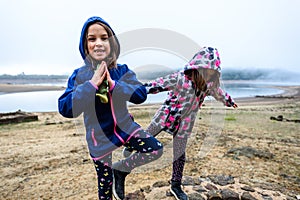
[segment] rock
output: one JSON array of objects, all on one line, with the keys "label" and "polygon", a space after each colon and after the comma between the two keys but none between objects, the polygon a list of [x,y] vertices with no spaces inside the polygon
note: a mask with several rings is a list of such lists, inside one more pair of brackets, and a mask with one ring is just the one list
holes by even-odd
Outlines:
[{"label": "rock", "polygon": [[199,185],[195,185],[197,186],[193,186],[193,190],[199,193],[206,192],[207,190],[203,187]]},{"label": "rock", "polygon": [[241,200],[258,200],[256,198],[252,196],[249,192],[244,192],[241,197]]},{"label": "rock", "polygon": [[166,181],[157,181],[159,182],[155,182],[153,185],[153,187],[158,187],[169,186],[170,184]]},{"label": "rock", "polygon": [[215,186],[209,183],[208,182],[205,186],[206,189],[209,190],[217,190],[219,189]]},{"label": "rock", "polygon": [[273,198],[267,195],[265,197],[264,195],[261,197],[265,200],[273,200]]},{"label": "rock", "polygon": [[[245,183],[241,184],[241,180],[240,180],[229,175],[211,175],[207,177],[202,177],[199,185],[195,184],[193,180],[201,179],[198,177],[188,176],[184,177],[186,185],[184,185],[183,189],[188,195],[190,200],[252,200],[269,200],[278,199],[296,200],[295,195],[291,198],[284,194],[276,190],[263,188],[261,184],[259,188],[253,188],[249,186]],[[170,191],[170,186],[168,181],[158,181],[152,185],[154,186],[147,186],[142,188],[138,191],[128,194],[126,199],[132,199],[163,200],[168,200],[175,199]],[[217,183],[213,183],[212,179],[213,180]]]},{"label": "rock", "polygon": [[162,188],[158,188],[158,190],[154,191],[153,191],[150,193],[148,194],[152,194],[151,198],[146,198],[143,200],[147,199],[152,200],[156,200],[163,199],[167,197],[169,195],[173,196],[170,192],[169,187],[165,188],[167,189],[162,190]]},{"label": "rock", "polygon": [[222,199],[225,200],[239,200],[239,194],[233,191],[228,189],[223,189],[225,190],[221,190]]},{"label": "rock", "polygon": [[255,192],[256,191],[252,188],[248,186],[242,186],[241,189],[247,191],[251,192]]},{"label": "rock", "polygon": [[210,200],[222,200],[222,196],[220,190],[212,190],[208,191],[207,195],[207,199]]},{"label": "rock", "polygon": [[234,184],[235,183],[234,178],[235,177],[224,175],[213,175],[208,177],[210,178],[210,179],[213,183],[223,186],[230,184]]},{"label": "rock", "polygon": [[205,198],[199,193],[196,192],[188,195],[189,200],[205,200]]},{"label": "rock", "polygon": [[38,121],[38,115],[32,114],[34,113],[24,112],[20,110],[19,110],[15,112],[4,113],[0,113],[0,125],[5,124],[9,124],[18,123],[27,122]]},{"label": "rock", "polygon": [[195,183],[194,179],[193,178],[193,177],[188,176],[184,176],[182,180],[182,185],[194,185]]},{"label": "rock", "polygon": [[295,182],[295,183],[300,185],[300,178],[296,176],[291,176],[283,173],[281,174],[280,175],[280,176],[290,181]]},{"label": "rock", "polygon": [[[295,198],[291,197],[288,196],[286,200],[295,200]],[[298,199],[297,198],[297,200],[298,200]]]},{"label": "rock", "polygon": [[151,187],[150,186],[146,186],[140,189],[142,192],[146,192],[147,193],[151,192]]},{"label": "rock", "polygon": [[285,118],[281,115],[280,115],[276,117],[271,116],[270,119],[270,120],[281,121],[291,122],[300,123],[300,119],[289,119]]},{"label": "rock", "polygon": [[132,193],[130,193],[126,195],[125,200],[144,200],[145,198],[145,196],[142,191],[138,190]]},{"label": "rock", "polygon": [[237,156],[245,156],[249,158],[257,157],[261,158],[270,159],[272,159],[274,156],[275,155],[266,150],[262,151],[263,150],[258,150],[254,148],[247,146],[245,147],[243,147],[233,148],[228,151],[227,150],[227,154],[233,154]]},{"label": "rock", "polygon": [[200,183],[201,184],[203,182],[208,182],[211,180],[207,177],[198,177],[200,178],[196,179],[195,183]]}]

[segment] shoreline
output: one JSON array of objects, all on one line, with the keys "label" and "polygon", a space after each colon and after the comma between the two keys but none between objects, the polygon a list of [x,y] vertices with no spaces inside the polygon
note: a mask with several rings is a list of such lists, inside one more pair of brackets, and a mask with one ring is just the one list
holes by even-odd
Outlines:
[{"label": "shoreline", "polygon": [[[300,85],[293,85],[289,86],[269,86],[271,87],[283,90],[283,92],[278,94],[262,96],[263,95],[252,97],[241,97],[235,98],[233,97],[237,104],[240,105],[251,105],[259,103],[260,104],[272,104],[280,102],[284,100],[285,101],[295,101],[300,100]],[[27,92],[46,91],[61,91],[65,89],[65,86],[41,85],[19,84],[0,84],[0,95],[8,94],[13,93]],[[145,106],[146,104],[141,104],[143,105],[132,105],[135,106]],[[148,105],[154,105],[152,104],[147,104]],[[156,104],[158,103],[153,103]]]},{"label": "shoreline", "polygon": [[13,93],[26,92],[44,91],[53,91],[58,90],[56,91],[64,90],[65,88],[64,86],[42,85],[21,84],[0,84],[0,95],[3,94]]},{"label": "shoreline", "polygon": [[278,94],[271,95],[267,95],[263,96],[261,95],[253,97],[245,97],[235,98],[235,102],[236,101],[238,105],[250,105],[259,104],[263,105],[272,104],[276,104],[286,102],[292,102],[299,101],[300,99],[300,85],[296,85],[294,86],[273,86],[271,87],[283,90],[283,92]]}]

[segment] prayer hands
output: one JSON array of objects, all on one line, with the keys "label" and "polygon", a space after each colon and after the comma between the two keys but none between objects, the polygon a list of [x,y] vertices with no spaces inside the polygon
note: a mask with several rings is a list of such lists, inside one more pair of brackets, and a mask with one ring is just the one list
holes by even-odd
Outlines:
[{"label": "prayer hands", "polygon": [[99,67],[97,67],[91,80],[92,83],[98,86],[102,85],[101,84],[105,79],[107,75],[107,66],[105,62],[103,61],[102,61]]}]

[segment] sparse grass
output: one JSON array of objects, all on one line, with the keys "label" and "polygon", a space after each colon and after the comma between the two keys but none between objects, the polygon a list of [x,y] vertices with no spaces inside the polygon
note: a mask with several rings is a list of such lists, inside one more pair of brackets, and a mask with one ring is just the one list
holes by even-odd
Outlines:
[{"label": "sparse grass", "polygon": [[230,116],[226,116],[225,119],[227,121],[236,121],[236,117],[233,115],[228,115]]},{"label": "sparse grass", "polygon": [[[282,115],[288,118],[300,118],[300,101],[290,104],[259,106],[241,106],[237,109],[226,109],[226,114],[220,109],[213,109],[205,108],[200,110],[194,129],[187,148],[187,163],[185,167],[184,175],[199,176],[204,176],[216,174],[229,174],[252,186],[263,186],[286,193],[299,194],[300,160],[300,137],[299,133],[300,123],[271,121],[270,116]],[[80,199],[96,199],[97,183],[94,167],[89,157],[86,145],[85,134],[77,134],[78,130],[73,120],[64,119],[56,113],[38,113],[40,121],[0,126],[0,146],[1,158],[0,167],[1,171],[0,186],[0,199],[74,199],[74,194]],[[171,176],[171,162],[163,167],[148,170],[128,176],[126,182],[127,192],[135,191],[139,187],[150,185],[159,180],[169,180]],[[222,131],[206,157],[199,159],[199,151],[208,130],[215,123],[211,118],[212,114],[225,117],[222,123]],[[145,128],[160,105],[134,106],[129,108],[135,119],[139,123]],[[232,148],[249,146],[258,150],[271,152],[275,157],[271,159],[257,158],[250,158],[240,155],[228,156],[226,152]],[[165,144],[169,145],[171,141],[170,135],[166,133],[161,133],[158,138]],[[46,119],[56,122],[63,122],[53,125],[45,125]],[[165,161],[160,159],[157,165],[161,165]],[[172,154],[168,154],[167,157],[171,158]]]}]

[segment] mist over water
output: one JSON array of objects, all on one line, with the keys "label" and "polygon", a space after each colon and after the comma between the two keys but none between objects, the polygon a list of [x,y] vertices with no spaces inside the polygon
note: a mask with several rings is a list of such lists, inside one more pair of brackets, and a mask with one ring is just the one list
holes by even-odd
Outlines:
[{"label": "mist over water", "polygon": [[[292,72],[268,70],[243,70],[227,69],[222,71],[222,88],[234,98],[245,97],[253,97],[257,95],[270,95],[283,93],[283,91],[274,87],[275,86],[283,86],[300,85],[300,73],[296,72]],[[24,111],[33,112],[44,112],[57,111],[57,103],[59,96],[63,94],[64,91],[52,91],[28,92],[8,94],[3,94],[0,90],[0,112],[13,112],[20,109]],[[17,79],[4,80],[0,75],[0,83],[5,84],[26,84],[45,85],[66,86],[66,79],[56,79],[56,81],[44,79],[41,81],[35,81],[31,79]],[[167,92],[149,95],[145,104],[154,103],[162,103],[167,96]],[[156,71],[155,75],[158,76]],[[151,76],[154,75],[147,73]],[[42,80],[37,78],[36,78],[38,80]]]},{"label": "mist over water", "polygon": [[255,68],[251,69],[240,69],[230,68],[226,68],[222,70],[222,79],[225,80],[231,80],[248,81],[256,81],[274,83],[278,83],[282,82],[283,85],[285,83],[290,84],[294,84],[299,85],[300,83],[300,69],[294,68],[294,70],[284,70],[284,68],[280,69],[268,69],[264,68],[260,69]]}]

